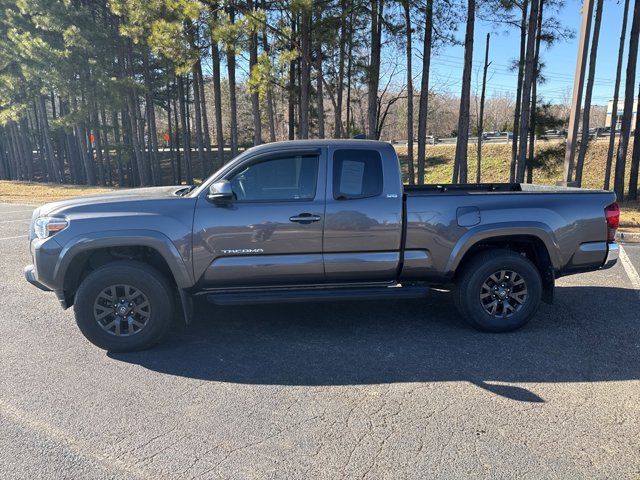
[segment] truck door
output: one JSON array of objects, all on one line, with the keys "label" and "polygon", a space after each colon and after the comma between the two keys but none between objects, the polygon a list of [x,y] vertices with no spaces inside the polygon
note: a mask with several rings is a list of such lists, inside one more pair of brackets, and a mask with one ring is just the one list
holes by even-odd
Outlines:
[{"label": "truck door", "polygon": [[395,279],[399,263],[402,232],[402,188],[397,157],[391,146],[381,148],[379,143],[366,146],[366,142],[362,142],[363,146],[349,148],[337,147],[329,149],[326,198],[326,212],[324,230],[324,263],[327,282],[352,282],[391,281]]},{"label": "truck door", "polygon": [[225,204],[215,204],[204,198],[198,200],[194,221],[194,273],[204,288],[307,284],[323,282],[322,239],[324,220],[324,204],[326,169],[326,161],[320,148],[312,151],[293,151],[268,154],[248,160],[226,174],[224,178],[230,181],[235,199]]}]

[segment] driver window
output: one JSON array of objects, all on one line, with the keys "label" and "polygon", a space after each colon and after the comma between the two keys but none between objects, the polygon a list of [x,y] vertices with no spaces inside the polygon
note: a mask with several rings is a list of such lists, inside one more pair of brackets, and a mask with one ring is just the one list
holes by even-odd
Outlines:
[{"label": "driver window", "polygon": [[318,169],[318,156],[293,156],[290,157],[271,159],[250,165],[229,179],[233,190],[234,196],[238,201],[294,201],[311,200],[315,197]]}]

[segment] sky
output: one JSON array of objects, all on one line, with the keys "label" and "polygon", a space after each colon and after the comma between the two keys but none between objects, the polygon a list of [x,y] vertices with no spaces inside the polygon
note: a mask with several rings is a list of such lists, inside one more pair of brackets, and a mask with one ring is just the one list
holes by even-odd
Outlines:
[{"label": "sky", "polygon": [[[474,40],[472,91],[477,87],[479,92],[484,58],[486,32],[491,32],[491,41],[489,57],[491,64],[488,71],[487,96],[509,93],[515,97],[515,86],[518,75],[509,67],[519,54],[519,33],[514,28],[507,31],[479,20],[476,24]],[[559,12],[553,12],[563,25],[572,29],[575,35],[573,39],[557,43],[541,51],[541,60],[545,65],[543,74],[548,80],[538,86],[538,95],[552,103],[561,103],[565,97],[570,98],[572,89],[576,65],[582,2],[578,0],[567,0],[564,8]],[[613,94],[618,51],[622,22],[623,0],[604,0],[604,4],[598,51],[592,105],[606,105]],[[449,46],[439,50],[432,59],[431,84],[436,88],[448,90],[455,95],[459,95],[462,72],[464,50],[462,46]],[[630,26],[634,1],[631,0],[625,44],[628,50]],[[622,69],[621,96],[624,88],[626,61]],[[463,39],[465,25],[461,25],[457,37]],[[414,61],[418,79],[421,61]],[[628,53],[625,49],[625,60]]]}]

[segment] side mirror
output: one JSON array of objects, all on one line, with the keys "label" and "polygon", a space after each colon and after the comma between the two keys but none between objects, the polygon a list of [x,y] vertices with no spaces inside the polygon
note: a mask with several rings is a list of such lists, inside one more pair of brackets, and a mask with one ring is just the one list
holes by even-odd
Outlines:
[{"label": "side mirror", "polygon": [[208,199],[215,202],[227,202],[233,200],[233,193],[231,185],[228,180],[221,180],[214,183],[209,187],[209,192],[207,196]]}]

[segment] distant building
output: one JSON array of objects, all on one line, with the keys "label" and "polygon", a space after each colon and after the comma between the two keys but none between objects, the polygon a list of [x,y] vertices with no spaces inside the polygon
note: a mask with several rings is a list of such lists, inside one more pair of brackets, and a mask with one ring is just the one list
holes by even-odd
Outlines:
[{"label": "distant building", "polygon": [[[605,121],[605,127],[611,127],[611,120],[613,109],[613,100],[609,100],[607,110]],[[616,129],[617,130],[621,128],[621,118],[623,113],[624,105],[624,99],[618,99],[618,113]],[[636,116],[638,108],[639,102],[640,97],[636,97],[635,101],[635,105],[633,109],[631,124],[631,130],[633,130],[636,122]]]}]

